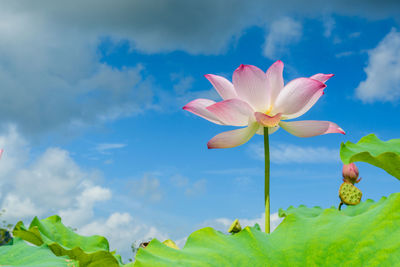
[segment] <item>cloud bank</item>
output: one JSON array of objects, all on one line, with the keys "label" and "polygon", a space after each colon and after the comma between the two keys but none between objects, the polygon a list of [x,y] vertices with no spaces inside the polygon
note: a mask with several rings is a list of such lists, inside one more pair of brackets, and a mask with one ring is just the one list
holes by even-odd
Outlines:
[{"label": "cloud bank", "polygon": [[40,219],[56,214],[61,216],[64,224],[77,229],[80,234],[89,235],[95,234],[104,236],[109,240],[111,249],[117,249],[125,259],[133,256],[129,246],[135,241],[146,240],[151,237],[162,240],[166,239],[167,234],[162,233],[155,227],[148,223],[144,223],[125,211],[102,211],[102,205],[113,202],[113,193],[111,189],[102,185],[102,176],[99,170],[86,170],[77,164],[68,151],[55,147],[48,148],[42,153],[35,156],[31,153],[29,144],[12,125],[5,135],[0,135],[0,147],[4,147],[4,152],[0,162],[0,210],[5,210],[0,219],[15,224],[19,219],[29,224],[35,215]]},{"label": "cloud bank", "polygon": [[[277,144],[271,145],[270,150],[270,158],[271,162],[278,164],[303,163],[334,163],[340,161],[339,153],[339,149],[332,149],[325,147],[306,147],[289,144],[281,143]],[[262,144],[251,144],[248,149],[248,153],[255,159],[264,160],[264,148]]]},{"label": "cloud bank", "polygon": [[370,103],[378,101],[385,102],[397,102],[400,98],[400,33],[396,29],[392,29],[375,48],[368,52],[369,57],[367,65],[364,70],[366,74],[366,79],[360,83],[356,89],[356,97],[363,101],[363,102]]},{"label": "cloud bank", "polygon": [[[0,120],[3,126],[10,122],[15,123],[23,133],[30,134],[69,129],[115,119],[124,116],[131,116],[155,107],[154,102],[155,86],[151,76],[145,74],[146,69],[138,61],[129,66],[114,67],[103,62],[99,47],[108,39],[110,46],[106,52],[128,42],[131,51],[148,54],[182,51],[192,54],[223,54],[250,26],[265,28],[265,40],[264,55],[270,58],[279,56],[285,47],[298,41],[302,34],[302,20],[312,18],[324,20],[326,36],[330,36],[335,24],[329,15],[357,16],[373,19],[381,19],[390,16],[396,17],[400,12],[400,1],[337,1],[331,2],[286,0],[278,2],[226,0],[216,2],[211,0],[199,1],[162,0],[150,1],[116,1],[97,0],[56,2],[51,0],[29,1],[17,1],[3,0],[0,15],[2,19],[0,23],[0,93],[2,100],[0,107]],[[179,80],[175,88],[178,93],[187,90],[193,81],[189,78]],[[360,86],[365,92],[375,80],[371,77],[368,82]],[[371,67],[367,69],[371,74],[376,67]],[[373,59],[370,64],[377,65]]]}]

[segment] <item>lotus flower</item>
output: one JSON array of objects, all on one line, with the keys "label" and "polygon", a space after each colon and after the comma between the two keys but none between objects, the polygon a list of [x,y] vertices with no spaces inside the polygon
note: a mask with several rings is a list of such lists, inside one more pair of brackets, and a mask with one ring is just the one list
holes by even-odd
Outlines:
[{"label": "lotus flower", "polygon": [[221,133],[212,138],[208,143],[208,148],[227,148],[234,147],[244,144],[255,134],[264,135],[264,127],[268,127],[268,133],[272,134],[281,127],[293,135],[300,137],[309,137],[331,133],[345,133],[336,123],[325,121],[284,121],[299,117],[308,111],[324,93],[325,83],[334,74],[317,74],[307,78],[297,78],[284,85],[283,74],[283,62],[278,60],[265,73],[257,67],[250,65],[240,65],[233,73],[233,84],[223,77],[211,74],[204,75],[212,84],[224,101],[217,102],[206,99],[195,99],[182,108],[216,124],[247,127]]}]

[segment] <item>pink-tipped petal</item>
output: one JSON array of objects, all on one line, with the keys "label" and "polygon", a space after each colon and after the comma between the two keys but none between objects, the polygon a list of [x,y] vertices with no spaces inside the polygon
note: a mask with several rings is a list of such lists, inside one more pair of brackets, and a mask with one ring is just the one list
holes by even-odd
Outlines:
[{"label": "pink-tipped petal", "polygon": [[302,121],[282,122],[282,121],[278,124],[284,129],[295,136],[302,137],[309,137],[321,135],[331,133],[338,133],[345,134],[345,132],[336,124],[332,122],[326,121]]},{"label": "pink-tipped petal", "polygon": [[[268,130],[268,134],[270,135],[278,130],[281,127],[278,125],[274,127],[269,127]],[[257,131],[256,133],[259,135],[264,135],[264,127],[261,126]]]},{"label": "pink-tipped petal", "polygon": [[323,83],[324,83],[332,77],[335,75],[333,74],[325,74],[320,73],[316,74],[310,77],[312,79],[318,80],[319,81]]},{"label": "pink-tipped petal", "polygon": [[272,117],[260,112],[255,112],[254,114],[256,119],[259,124],[265,127],[273,127],[277,126],[280,121],[282,113],[279,113]]},{"label": "pink-tipped petal", "polygon": [[233,98],[237,98],[237,94],[236,93],[233,85],[230,81],[225,78],[221,76],[211,74],[208,74],[204,75],[210,82],[219,94],[224,100]]},{"label": "pink-tipped petal", "polygon": [[269,94],[267,88],[267,82],[266,75],[263,71],[256,67],[251,65],[245,65],[241,64],[234,72],[233,77],[233,83],[235,90],[237,94],[240,99],[245,101],[251,105],[255,110],[260,111],[264,111],[268,108]]},{"label": "pink-tipped petal", "polygon": [[190,102],[183,107],[183,109],[193,113],[196,115],[201,117],[214,123],[222,125],[223,124],[213,113],[206,109],[206,107],[207,107],[216,103],[216,102],[211,100],[205,99],[197,99]]},{"label": "pink-tipped petal", "polygon": [[286,115],[282,118],[285,119],[285,120],[292,119],[299,117],[307,112],[319,99],[324,93],[323,90],[319,90],[314,94],[308,102],[308,103],[303,106],[298,112],[288,115]]},{"label": "pink-tipped petal", "polygon": [[259,128],[260,127],[258,123],[252,123],[247,127],[235,130],[224,132],[217,135],[210,140],[207,145],[209,149],[216,148],[230,148],[235,147],[241,145],[245,143],[256,133]]},{"label": "pink-tipped petal", "polygon": [[284,65],[282,61],[278,60],[274,64],[270,66],[266,73],[267,78],[268,90],[270,94],[269,99],[270,97],[270,103],[274,103],[277,97],[283,88],[284,87],[283,72]]},{"label": "pink-tipped petal", "polygon": [[299,112],[313,99],[315,94],[321,94],[326,86],[325,84],[319,81],[313,79],[307,78],[300,78],[293,80],[286,85],[278,96],[272,110],[272,114],[282,113],[285,119],[288,115],[294,114]]},{"label": "pink-tipped petal", "polygon": [[239,99],[234,98],[219,102],[207,107],[207,110],[214,114],[217,119],[227,125],[238,126],[247,126],[249,122],[249,118],[252,116],[254,112],[251,106],[245,102]]}]

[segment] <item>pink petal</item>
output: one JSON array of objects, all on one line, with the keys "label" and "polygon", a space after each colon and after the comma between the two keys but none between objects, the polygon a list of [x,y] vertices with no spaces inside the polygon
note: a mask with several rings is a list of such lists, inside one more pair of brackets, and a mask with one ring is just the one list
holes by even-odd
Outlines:
[{"label": "pink petal", "polygon": [[245,65],[241,64],[234,72],[233,77],[233,82],[238,98],[247,102],[257,111],[265,112],[268,108],[268,101],[269,97],[268,95],[266,74],[263,71],[256,67],[251,65]]},{"label": "pink petal", "polygon": [[210,74],[203,75],[208,79],[219,94],[224,100],[233,98],[237,98],[237,95],[233,85],[230,81],[225,78],[221,76]]},{"label": "pink petal", "polygon": [[[325,84],[319,81],[313,79],[307,78],[299,78],[294,80],[293,80],[286,85],[278,96],[272,111],[273,114],[279,113],[283,113],[282,117],[286,119],[288,115],[294,114],[299,112],[313,99],[315,94],[321,94],[326,86]],[[307,110],[311,107],[310,105]]]},{"label": "pink petal", "polygon": [[256,119],[258,123],[265,127],[273,127],[277,126],[280,121],[281,117],[281,113],[279,113],[272,117],[260,112],[255,112],[254,114]]},{"label": "pink petal", "polygon": [[207,107],[206,109],[215,115],[216,118],[224,124],[228,125],[237,126],[247,126],[249,123],[249,118],[252,117],[254,112],[251,106],[245,102],[239,99],[234,98],[219,102]]},{"label": "pink petal", "polygon": [[[274,127],[269,127],[268,130],[268,134],[270,135],[278,130],[281,127],[278,125]],[[264,127],[261,126],[257,131],[256,133],[260,135],[264,135]]]},{"label": "pink petal", "polygon": [[268,85],[268,89],[270,93],[270,103],[274,103],[277,97],[283,88],[284,87],[283,72],[284,65],[282,61],[278,60],[274,64],[270,66],[266,73]]},{"label": "pink petal", "polygon": [[216,103],[216,102],[211,100],[205,99],[197,99],[190,102],[183,107],[183,109],[193,113],[197,115],[214,123],[222,125],[223,124],[213,113],[206,109],[206,107],[207,107]]},{"label": "pink petal", "polygon": [[299,117],[308,111],[319,99],[324,93],[323,90],[318,90],[305,105],[297,112],[289,115],[285,115],[283,119],[287,120],[289,119],[293,119]]},{"label": "pink petal", "polygon": [[318,80],[319,81],[323,83],[324,83],[332,77],[335,75],[333,74],[326,74],[318,73],[320,74],[316,74],[310,77],[312,79]]},{"label": "pink petal", "polygon": [[207,145],[209,149],[216,148],[230,148],[238,146],[243,144],[247,142],[256,132],[259,128],[260,127],[258,123],[252,123],[247,127],[235,130],[224,132],[217,135],[210,140]]},{"label": "pink petal", "polygon": [[284,122],[282,121],[278,124],[284,129],[295,136],[302,137],[309,137],[321,135],[331,133],[338,133],[345,134],[345,132],[336,124],[332,122],[326,121],[300,121]]}]

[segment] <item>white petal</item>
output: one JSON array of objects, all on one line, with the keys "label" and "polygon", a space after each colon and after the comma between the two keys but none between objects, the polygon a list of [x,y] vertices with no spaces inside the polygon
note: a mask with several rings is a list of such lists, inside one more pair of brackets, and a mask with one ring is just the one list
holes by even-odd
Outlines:
[{"label": "white petal", "polygon": [[197,99],[190,102],[183,107],[183,109],[193,113],[196,115],[208,120],[214,123],[222,125],[223,124],[213,113],[206,109],[206,107],[207,107],[216,103],[216,102],[211,100],[205,99]]},{"label": "white petal", "polygon": [[219,94],[224,100],[233,98],[237,98],[237,95],[234,88],[233,84],[225,78],[221,76],[210,74],[203,75],[208,79]]},{"label": "white petal", "polygon": [[247,126],[249,123],[249,119],[254,116],[254,112],[251,106],[245,102],[239,99],[233,98],[235,99],[230,99],[219,102],[207,107],[207,110],[214,114],[217,119],[227,125],[238,126]]},{"label": "white petal", "polygon": [[233,82],[238,98],[243,100],[248,103],[253,107],[255,111],[265,112],[268,108],[269,102],[269,95],[268,95],[266,75],[263,71],[258,68],[254,66],[241,64],[239,68],[236,69],[233,75]]},{"label": "white petal", "polygon": [[332,122],[326,121],[300,121],[284,122],[282,121],[278,124],[284,129],[295,136],[302,137],[309,137],[321,135],[331,133],[340,133],[345,134],[345,132],[336,124]]},{"label": "white petal", "polygon": [[281,91],[284,87],[283,72],[284,65],[282,61],[278,60],[268,69],[266,73],[268,86],[268,89],[270,93],[270,104],[273,104]]},{"label": "white petal", "polygon": [[297,118],[306,113],[319,99],[324,93],[323,90],[320,90],[316,92],[310,99],[298,112],[288,115],[283,116],[283,120],[284,118],[285,120]]},{"label": "white petal", "polygon": [[235,130],[224,132],[219,134],[215,136],[209,141],[207,145],[209,149],[214,148],[230,148],[238,146],[243,144],[250,140],[251,137],[255,134],[259,127],[259,123],[252,123],[247,127]]},{"label": "white petal", "polygon": [[[279,125],[274,127],[269,127],[268,130],[269,135],[270,135],[275,132],[281,127]],[[264,127],[260,126],[260,128],[258,129],[256,133],[260,135],[264,135]]]},{"label": "white petal", "polygon": [[290,82],[283,88],[281,92],[277,98],[274,106],[272,112],[273,115],[277,113],[281,113],[284,115],[281,117],[286,119],[288,115],[291,115],[300,112],[313,98],[315,94],[322,94],[323,90],[326,86],[325,84],[319,81],[313,79],[307,78],[298,78]]},{"label": "white petal", "polygon": [[327,74],[320,73],[316,74],[310,77],[312,79],[318,80],[319,81],[323,83],[324,83],[328,80],[334,76],[334,74]]}]

